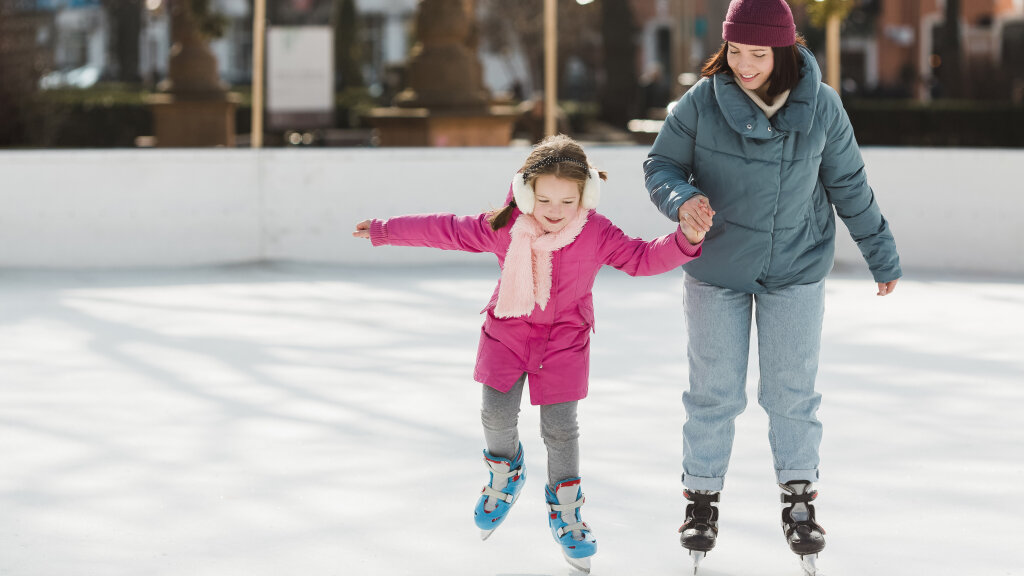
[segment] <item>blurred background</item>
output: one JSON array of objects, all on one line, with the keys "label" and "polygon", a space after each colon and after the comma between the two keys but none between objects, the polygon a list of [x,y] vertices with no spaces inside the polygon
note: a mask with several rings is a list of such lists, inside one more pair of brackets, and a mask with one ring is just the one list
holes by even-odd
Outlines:
[{"label": "blurred background", "polygon": [[[261,146],[362,147],[529,144],[544,136],[544,0],[265,0],[265,18],[254,27],[254,11],[262,3],[243,0],[0,0],[0,148],[126,148],[164,146],[251,146],[255,121]],[[1015,0],[793,0],[797,25],[841,94],[861,145],[1007,147],[1024,146],[1024,1]],[[727,0],[557,0],[557,129],[587,142],[650,143],[667,107],[695,81],[702,63],[719,47]],[[458,124],[443,134],[436,118]],[[828,59],[830,40],[838,47],[835,63]],[[429,116],[435,128],[415,128]],[[485,135],[466,135],[472,125]]]}]

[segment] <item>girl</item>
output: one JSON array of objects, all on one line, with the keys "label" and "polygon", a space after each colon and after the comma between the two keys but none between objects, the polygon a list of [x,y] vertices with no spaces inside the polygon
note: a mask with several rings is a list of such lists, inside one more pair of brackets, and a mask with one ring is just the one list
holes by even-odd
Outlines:
[{"label": "girl", "polygon": [[[476,505],[475,520],[484,540],[502,523],[523,487],[527,475],[517,425],[523,387],[528,380],[531,404],[540,405],[542,436],[548,451],[548,481],[545,488],[549,526],[570,565],[589,572],[590,558],[596,551],[596,541],[579,510],[584,501],[580,486],[577,414],[577,402],[587,395],[589,366],[589,333],[595,325],[591,290],[598,270],[607,264],[633,275],[652,275],[669,271],[699,256],[706,226],[682,222],[676,232],[649,242],[629,237],[596,210],[605,173],[591,167],[582,148],[573,139],[560,135],[547,138],[534,148],[514,177],[507,206],[494,212],[462,217],[445,214],[418,215],[359,222],[353,236],[370,239],[374,245],[428,246],[444,249],[494,253],[502,270],[498,285],[484,310],[487,314],[481,332],[474,378],[483,385],[482,421],[486,446],[483,456],[491,477]],[[710,219],[710,205],[704,202],[699,210]]]},{"label": "girl", "polygon": [[685,265],[685,312],[688,335],[689,389],[682,395],[687,417],[684,427],[683,482],[688,503],[680,541],[697,562],[714,547],[718,531],[718,503],[733,443],[734,419],[744,410],[746,374],[752,315],[756,318],[760,364],[759,402],[769,415],[769,438],[783,502],[782,527],[791,550],[801,556],[808,573],[814,573],[814,558],[825,547],[824,532],[815,517],[813,482],[817,481],[821,425],[815,416],[821,399],[815,388],[824,305],[823,280],[832,267],[835,236],[834,206],[866,259],[882,296],[892,293],[902,273],[893,237],[866,180],[863,163],[849,121],[836,92],[823,83],[814,57],[796,34],[792,13],[784,0],[732,0],[723,27],[723,46],[704,66],[701,80],[679,100],[657,137],[643,168],[651,199],[669,219],[709,225],[701,207],[711,198],[720,214],[706,241],[707,258]]}]

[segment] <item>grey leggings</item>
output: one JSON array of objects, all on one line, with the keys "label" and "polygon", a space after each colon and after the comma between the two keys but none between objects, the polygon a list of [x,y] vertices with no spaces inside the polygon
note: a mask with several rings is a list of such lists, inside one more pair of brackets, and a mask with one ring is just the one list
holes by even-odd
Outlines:
[{"label": "grey leggings", "polygon": [[[579,460],[577,410],[577,401],[540,406],[541,435],[547,448],[548,485],[553,488],[560,481],[579,476]],[[512,459],[520,443],[517,424],[526,374],[524,374],[506,394],[484,385],[481,415],[487,449],[492,455]]]}]

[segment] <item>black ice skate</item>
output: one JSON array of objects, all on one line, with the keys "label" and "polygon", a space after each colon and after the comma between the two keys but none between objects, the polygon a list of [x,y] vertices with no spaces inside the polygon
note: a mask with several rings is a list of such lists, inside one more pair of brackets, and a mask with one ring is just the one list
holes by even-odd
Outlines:
[{"label": "black ice skate", "polygon": [[815,521],[815,506],[811,503],[817,496],[817,492],[809,481],[793,481],[779,485],[782,490],[781,500],[784,506],[782,512],[782,527],[791,551],[800,556],[803,569],[808,576],[818,575],[816,564],[817,554],[825,548],[824,529]]},{"label": "black ice skate", "polygon": [[686,507],[686,517],[684,523],[679,529],[681,545],[688,550],[693,562],[694,574],[696,574],[700,562],[715,545],[718,531],[718,509],[714,504],[719,502],[720,493],[716,491],[698,491],[684,490],[684,497],[691,502]]}]

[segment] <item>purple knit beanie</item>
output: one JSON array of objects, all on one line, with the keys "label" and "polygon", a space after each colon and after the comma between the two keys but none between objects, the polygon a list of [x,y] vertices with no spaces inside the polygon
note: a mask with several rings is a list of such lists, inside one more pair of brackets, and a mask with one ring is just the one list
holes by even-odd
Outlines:
[{"label": "purple knit beanie", "polygon": [[785,0],[731,0],[723,27],[723,40],[757,46],[782,47],[795,45],[795,26],[791,9]]}]

